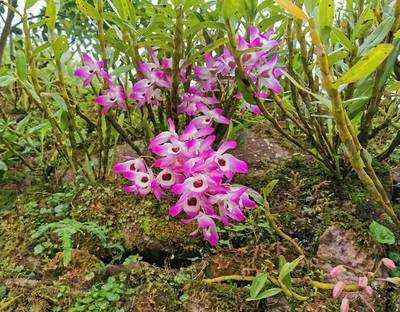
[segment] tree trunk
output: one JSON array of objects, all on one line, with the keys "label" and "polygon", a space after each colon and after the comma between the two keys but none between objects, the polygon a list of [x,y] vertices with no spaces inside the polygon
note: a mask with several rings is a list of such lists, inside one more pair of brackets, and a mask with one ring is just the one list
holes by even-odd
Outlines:
[{"label": "tree trunk", "polygon": [[[14,11],[10,9],[8,9],[4,27],[1,33],[0,40],[0,66],[2,63],[3,56],[7,42],[11,29],[12,21],[14,17]],[[9,2],[12,7],[16,8],[17,6],[17,0],[10,0]]]}]

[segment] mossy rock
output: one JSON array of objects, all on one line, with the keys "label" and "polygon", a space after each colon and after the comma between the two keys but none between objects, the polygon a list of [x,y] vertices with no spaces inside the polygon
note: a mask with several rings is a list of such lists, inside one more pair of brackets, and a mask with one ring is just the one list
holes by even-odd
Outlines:
[{"label": "mossy rock", "polygon": [[[79,221],[92,221],[105,226],[109,231],[109,245],[118,244],[122,245],[126,253],[140,253],[147,261],[156,262],[161,259],[169,256],[182,257],[192,257],[198,255],[198,251],[207,246],[200,237],[191,237],[190,233],[195,229],[194,224],[184,225],[179,220],[168,216],[168,208],[173,203],[172,198],[166,198],[160,203],[150,196],[145,198],[125,193],[117,185],[101,185],[94,187],[89,187],[80,193],[73,202],[71,216]],[[79,241],[81,248],[86,248],[101,258],[110,257],[104,249],[103,255],[98,252],[100,247],[97,241],[90,240],[86,238]]]}]

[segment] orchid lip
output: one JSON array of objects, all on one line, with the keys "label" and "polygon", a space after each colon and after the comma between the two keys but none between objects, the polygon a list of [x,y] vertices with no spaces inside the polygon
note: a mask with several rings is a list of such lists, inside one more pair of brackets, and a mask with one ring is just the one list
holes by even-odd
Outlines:
[{"label": "orchid lip", "polygon": [[204,182],[201,180],[197,180],[193,182],[193,186],[196,188],[201,188],[203,186]]},{"label": "orchid lip", "polygon": [[197,206],[197,202],[198,202],[196,198],[195,197],[191,197],[191,198],[187,200],[188,207],[189,206]]},{"label": "orchid lip", "polygon": [[172,174],[170,173],[165,173],[162,175],[162,179],[165,181],[170,181],[172,178]]}]

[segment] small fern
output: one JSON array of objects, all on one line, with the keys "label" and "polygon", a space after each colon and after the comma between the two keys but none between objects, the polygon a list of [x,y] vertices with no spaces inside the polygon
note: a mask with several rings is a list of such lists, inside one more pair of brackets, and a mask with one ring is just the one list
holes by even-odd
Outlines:
[{"label": "small fern", "polygon": [[63,253],[63,265],[67,266],[71,260],[72,255],[73,243],[73,235],[78,233],[87,232],[92,234],[99,238],[102,244],[105,245],[107,238],[106,231],[104,228],[93,222],[80,222],[73,219],[68,218],[57,222],[55,222],[42,225],[33,233],[32,238],[37,239],[43,236],[48,232],[51,231],[57,234],[61,242],[61,246]]}]

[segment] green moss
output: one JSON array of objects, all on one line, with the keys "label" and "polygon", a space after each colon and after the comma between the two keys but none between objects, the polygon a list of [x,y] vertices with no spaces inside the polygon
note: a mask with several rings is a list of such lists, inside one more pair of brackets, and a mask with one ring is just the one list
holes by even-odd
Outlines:
[{"label": "green moss", "polygon": [[203,242],[198,238],[191,237],[189,233],[195,229],[190,226],[185,226],[177,219],[168,217],[167,209],[172,202],[170,198],[160,203],[150,197],[143,198],[129,194],[124,193],[118,186],[112,185],[101,185],[94,187],[89,187],[76,197],[72,205],[71,216],[81,221],[94,221],[100,224],[105,224],[107,228],[112,229],[109,234],[111,239],[111,244],[121,244],[127,252],[154,252],[158,251],[165,253],[179,255],[191,254],[202,246]]}]

